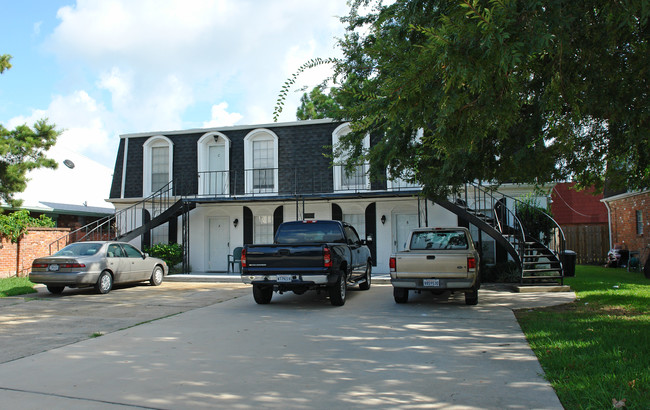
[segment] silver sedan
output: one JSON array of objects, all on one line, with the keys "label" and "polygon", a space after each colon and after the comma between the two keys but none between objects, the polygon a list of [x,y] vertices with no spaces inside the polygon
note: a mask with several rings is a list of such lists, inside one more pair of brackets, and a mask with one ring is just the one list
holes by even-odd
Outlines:
[{"label": "silver sedan", "polygon": [[51,256],[34,259],[32,266],[32,270],[29,276],[31,282],[45,284],[51,293],[60,294],[66,286],[71,287],[86,287],[93,286],[98,293],[106,294],[111,290],[114,284],[148,281],[154,286],[160,285],[168,272],[167,264],[163,260],[149,256],[130,244],[119,242],[77,242],[67,246]]}]

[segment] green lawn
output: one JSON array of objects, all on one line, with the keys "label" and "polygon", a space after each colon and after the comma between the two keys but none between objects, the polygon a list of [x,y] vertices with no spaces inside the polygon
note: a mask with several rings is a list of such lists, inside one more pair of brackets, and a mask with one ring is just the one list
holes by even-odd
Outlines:
[{"label": "green lawn", "polygon": [[577,302],[557,307],[517,311],[516,315],[527,338],[564,407],[568,409],[585,408],[601,409],[612,408],[612,400],[625,400],[625,409],[650,409],[650,281],[641,273],[618,269],[589,266],[576,266],[576,277],[564,279],[577,294]]},{"label": "green lawn", "polygon": [[3,297],[19,295],[31,293],[35,293],[37,291],[33,289],[34,284],[27,278],[22,277],[20,278],[13,277],[15,278],[4,278],[0,279],[0,297]]}]

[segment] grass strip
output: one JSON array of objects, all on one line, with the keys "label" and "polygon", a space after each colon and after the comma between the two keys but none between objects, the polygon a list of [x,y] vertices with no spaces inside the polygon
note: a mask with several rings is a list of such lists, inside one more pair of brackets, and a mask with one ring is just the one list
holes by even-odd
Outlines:
[{"label": "grass strip", "polygon": [[577,293],[577,300],[569,304],[547,308],[519,310],[515,313],[531,347],[537,356],[545,372],[546,377],[554,388],[563,406],[568,409],[596,409],[613,408],[615,404],[631,409],[650,409],[650,281],[641,273],[594,266],[576,266],[576,276],[564,280]]},{"label": "grass strip", "polygon": [[0,297],[4,297],[20,295],[38,292],[33,288],[34,284],[28,278],[24,277],[13,277],[11,278],[4,278],[0,279]]}]

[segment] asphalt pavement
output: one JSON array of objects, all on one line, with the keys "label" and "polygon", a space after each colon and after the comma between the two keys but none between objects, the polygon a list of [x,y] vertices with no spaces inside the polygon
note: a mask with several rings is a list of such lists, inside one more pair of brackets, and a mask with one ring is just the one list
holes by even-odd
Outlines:
[{"label": "asphalt pavement", "polygon": [[[166,283],[158,288],[142,286],[120,288],[106,295],[96,295],[88,290],[66,290],[63,295],[0,299],[0,341],[3,346],[32,338],[46,338],[39,354],[29,349],[0,360],[0,402],[5,409],[81,408],[94,409],[131,408],[177,409],[216,408],[251,409],[255,408],[312,409],[352,408],[365,409],[396,408],[465,408],[561,409],[562,407],[517,324],[512,310],[567,303],[575,298],[574,292],[546,293],[515,293],[503,288],[482,288],[478,306],[465,306],[462,294],[446,298],[412,294],[407,305],[394,304],[391,285],[374,284],[369,291],[350,290],[344,307],[332,307],[324,293],[274,295],[271,305],[255,305],[249,288],[234,284],[186,284]],[[88,322],[62,342],[50,339],[52,333],[68,334],[67,327],[77,322]]]}]

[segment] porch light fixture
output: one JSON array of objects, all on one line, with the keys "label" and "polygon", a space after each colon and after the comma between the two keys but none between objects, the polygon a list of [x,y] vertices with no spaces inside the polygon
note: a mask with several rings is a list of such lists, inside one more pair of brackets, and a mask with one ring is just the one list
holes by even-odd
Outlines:
[{"label": "porch light fixture", "polygon": [[237,227],[239,222],[237,218],[235,218],[233,222],[233,224],[235,228]]},{"label": "porch light fixture", "polygon": [[384,215],[382,215],[380,220],[381,220],[382,225],[385,224],[386,220],[386,216]]}]

